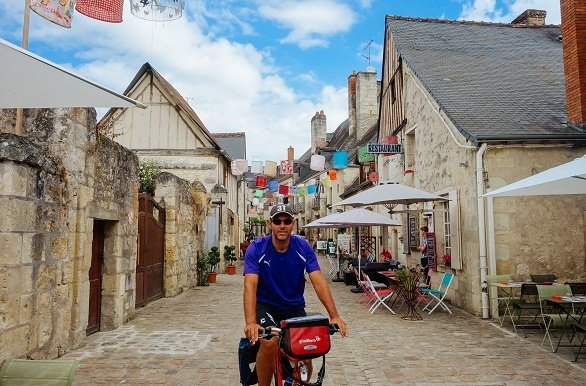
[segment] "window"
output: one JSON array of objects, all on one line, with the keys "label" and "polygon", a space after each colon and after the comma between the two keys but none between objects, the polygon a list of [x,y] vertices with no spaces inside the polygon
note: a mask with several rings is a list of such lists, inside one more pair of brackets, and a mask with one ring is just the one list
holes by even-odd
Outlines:
[{"label": "window", "polygon": [[[459,226],[459,211],[458,192],[454,190],[451,190],[446,194],[441,195],[451,200],[441,204],[444,210],[443,213],[444,254],[451,256],[451,267],[455,269],[462,269],[462,261],[460,251],[460,242],[461,238]],[[441,256],[438,256],[439,261],[441,261]]]},{"label": "window", "polygon": [[394,103],[396,99],[396,85],[394,77],[391,81],[390,85],[391,97],[391,103]]}]

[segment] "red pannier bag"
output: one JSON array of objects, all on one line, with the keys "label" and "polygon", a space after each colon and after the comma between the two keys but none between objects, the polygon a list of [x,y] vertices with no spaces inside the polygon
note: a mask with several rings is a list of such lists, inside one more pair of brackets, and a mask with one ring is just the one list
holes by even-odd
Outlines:
[{"label": "red pannier bag", "polygon": [[311,359],[323,356],[329,352],[330,348],[329,319],[323,315],[311,315],[309,316],[297,317],[288,319],[281,321],[281,328],[284,332],[282,337],[283,341],[282,347],[287,355],[299,359]]}]

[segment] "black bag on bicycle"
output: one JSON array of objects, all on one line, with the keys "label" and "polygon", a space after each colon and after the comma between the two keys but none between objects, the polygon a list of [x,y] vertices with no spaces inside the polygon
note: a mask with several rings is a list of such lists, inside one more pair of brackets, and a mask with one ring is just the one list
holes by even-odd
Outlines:
[{"label": "black bag on bicycle", "polygon": [[281,327],[284,332],[282,337],[283,341],[283,348],[286,354],[292,357],[300,359],[311,359],[323,356],[329,352],[331,347],[330,341],[329,324],[329,319],[323,315],[312,315],[310,316],[296,317],[281,321]]},{"label": "black bag on bicycle", "polygon": [[256,356],[260,346],[260,342],[258,342],[254,345],[251,345],[249,338],[241,338],[239,344],[238,355],[240,378],[240,383],[245,386],[258,384],[258,379],[256,369]]}]

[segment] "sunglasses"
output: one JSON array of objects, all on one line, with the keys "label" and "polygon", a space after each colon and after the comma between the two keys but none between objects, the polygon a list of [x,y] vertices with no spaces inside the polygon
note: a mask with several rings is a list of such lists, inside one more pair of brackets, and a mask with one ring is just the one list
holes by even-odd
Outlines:
[{"label": "sunglasses", "polygon": [[276,225],[278,226],[282,224],[280,223],[284,223],[286,225],[290,225],[292,224],[294,220],[291,218],[287,218],[285,219],[272,219],[271,222]]}]

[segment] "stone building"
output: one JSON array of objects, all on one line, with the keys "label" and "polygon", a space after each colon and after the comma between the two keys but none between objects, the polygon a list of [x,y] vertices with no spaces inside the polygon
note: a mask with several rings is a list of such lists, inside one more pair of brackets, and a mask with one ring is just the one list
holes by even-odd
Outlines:
[{"label": "stone building", "polygon": [[162,169],[192,183],[204,187],[209,198],[207,213],[199,227],[205,230],[205,239],[201,249],[207,252],[212,246],[237,245],[239,236],[234,225],[239,223],[237,208],[237,178],[230,173],[231,156],[218,143],[188,103],[170,83],[147,62],[140,69],[123,94],[148,106],[143,110],[117,108],[111,109],[98,124],[111,130],[115,141],[135,152],[141,160],[151,160],[160,165]]},{"label": "stone building", "polygon": [[13,357],[40,359],[57,357],[83,344],[87,334],[100,329],[115,329],[132,317],[135,306],[135,281],[138,202],[137,158],[133,153],[97,133],[95,110],[85,108],[25,110],[24,136],[12,135],[15,110],[2,110],[0,122],[0,201],[4,210],[0,220],[0,349],[0,361]]},{"label": "stone building", "polygon": [[[573,18],[578,11],[577,1],[563,0],[562,5],[562,27],[545,24],[545,11],[529,10],[510,24],[498,24],[386,16],[379,137],[397,136],[404,149],[402,154],[380,157],[377,166],[382,179],[398,182],[450,198],[448,203],[412,205],[410,209],[420,209],[420,213],[395,215],[406,223],[403,231],[392,243],[401,245],[400,260],[414,266],[419,256],[411,236],[420,225],[428,225],[436,235],[438,264],[433,280],[436,286],[442,272],[452,272],[456,275],[449,298],[452,303],[470,312],[487,317],[489,312],[485,274],[510,274],[516,279],[528,279],[530,274],[553,273],[561,280],[586,280],[586,264],[584,244],[586,198],[581,196],[504,198],[484,199],[483,193],[586,154],[586,134],[584,127],[586,64],[576,42],[585,42],[583,19]],[[451,255],[451,266],[444,265],[441,257]]]}]

